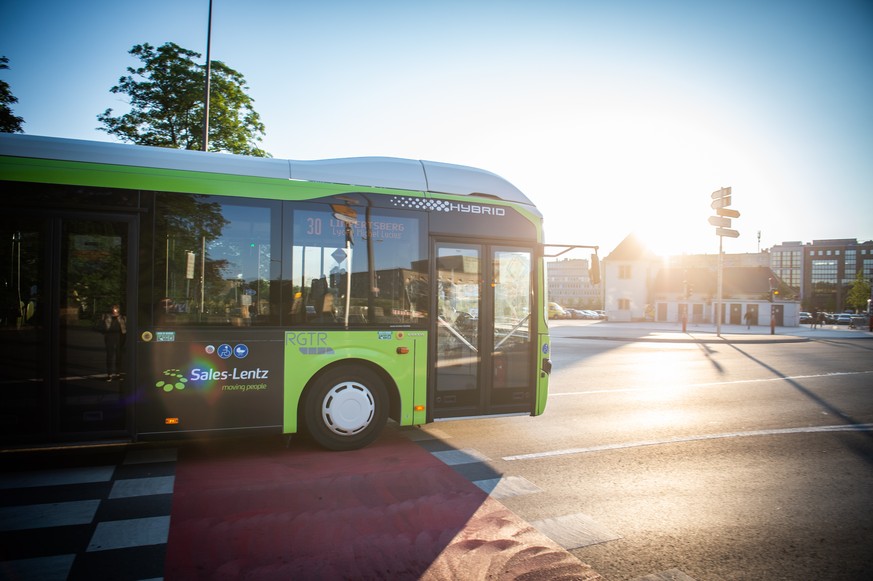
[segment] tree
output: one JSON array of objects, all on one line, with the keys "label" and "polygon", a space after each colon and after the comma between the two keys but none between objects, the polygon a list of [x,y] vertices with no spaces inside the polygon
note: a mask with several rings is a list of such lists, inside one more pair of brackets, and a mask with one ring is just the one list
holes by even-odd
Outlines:
[{"label": "tree", "polygon": [[858,312],[865,312],[867,308],[867,302],[870,297],[871,289],[870,282],[864,279],[862,271],[858,271],[852,285],[849,290],[846,303]]},{"label": "tree", "polygon": [[[22,117],[15,116],[12,112],[10,105],[18,102],[18,100],[11,92],[9,84],[4,81],[0,80],[0,132],[13,133],[23,133],[22,125],[24,121]],[[7,57],[3,56],[0,59],[0,70],[4,70],[9,69]]]},{"label": "tree", "polygon": [[[109,92],[128,95],[131,111],[116,117],[111,108],[96,117],[104,126],[97,128],[126,142],[144,145],[197,150],[202,148],[202,136],[206,66],[195,62],[201,55],[170,42],[156,48],[147,43],[134,46],[129,53],[144,63],[138,68],[128,67],[127,72]],[[220,61],[212,61],[209,126],[209,150],[265,157],[270,156],[258,146],[266,129],[253,107],[253,99],[246,94],[247,86],[244,76]]]}]

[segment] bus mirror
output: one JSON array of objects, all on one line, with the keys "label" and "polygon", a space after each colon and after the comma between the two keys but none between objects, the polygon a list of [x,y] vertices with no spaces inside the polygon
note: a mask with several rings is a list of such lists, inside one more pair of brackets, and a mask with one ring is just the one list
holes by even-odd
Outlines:
[{"label": "bus mirror", "polygon": [[601,282],[599,259],[597,254],[592,254],[590,260],[589,276],[591,284],[596,285]]}]

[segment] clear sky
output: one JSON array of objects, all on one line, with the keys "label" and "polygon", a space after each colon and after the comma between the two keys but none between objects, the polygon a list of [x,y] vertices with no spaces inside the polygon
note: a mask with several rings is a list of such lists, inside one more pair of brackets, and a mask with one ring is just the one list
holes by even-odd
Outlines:
[{"label": "clear sky", "polygon": [[[786,241],[843,238],[873,239],[873,0],[614,0],[425,0],[343,1],[213,0],[212,56],[242,73],[268,132],[262,146],[275,157],[297,159],[382,155],[456,163],[489,169],[511,181],[537,203],[545,217],[547,243],[598,244],[605,256],[631,231],[639,232],[660,253],[717,253],[718,239],[708,222],[711,191],[731,185],[739,239],[724,238],[725,252],[752,252]],[[0,4],[0,54],[9,57],[11,69],[0,73],[20,102],[13,108],[29,134],[112,141],[98,126],[96,116],[107,108],[126,112],[124,100],[108,91],[135,61],[128,53],[133,44],[173,42],[206,55],[208,0],[93,1],[11,0]]]}]

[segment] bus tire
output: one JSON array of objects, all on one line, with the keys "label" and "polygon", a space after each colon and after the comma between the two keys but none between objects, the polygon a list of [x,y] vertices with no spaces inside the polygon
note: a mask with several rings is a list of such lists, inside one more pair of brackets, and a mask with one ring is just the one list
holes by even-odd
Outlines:
[{"label": "bus tire", "polygon": [[387,421],[388,413],[388,398],[385,383],[375,371],[361,365],[343,365],[329,370],[322,375],[308,388],[303,408],[302,422],[310,438],[324,448],[337,451],[358,449],[369,445],[379,436]]}]

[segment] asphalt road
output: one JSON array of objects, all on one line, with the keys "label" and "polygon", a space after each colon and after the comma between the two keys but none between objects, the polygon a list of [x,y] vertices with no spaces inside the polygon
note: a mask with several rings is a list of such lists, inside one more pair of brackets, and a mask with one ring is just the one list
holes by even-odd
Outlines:
[{"label": "asphalt road", "polygon": [[554,332],[551,394],[547,412],[541,417],[441,423],[431,427],[456,448],[476,450],[503,479],[521,482],[534,493],[507,496],[500,501],[524,519],[541,527],[556,523],[591,532],[587,540],[564,546],[608,580],[629,580],[659,573],[664,578],[707,580],[873,579],[873,394],[873,341],[837,334],[757,342],[750,336],[736,342],[601,340],[588,328],[585,333],[568,323]]}]

